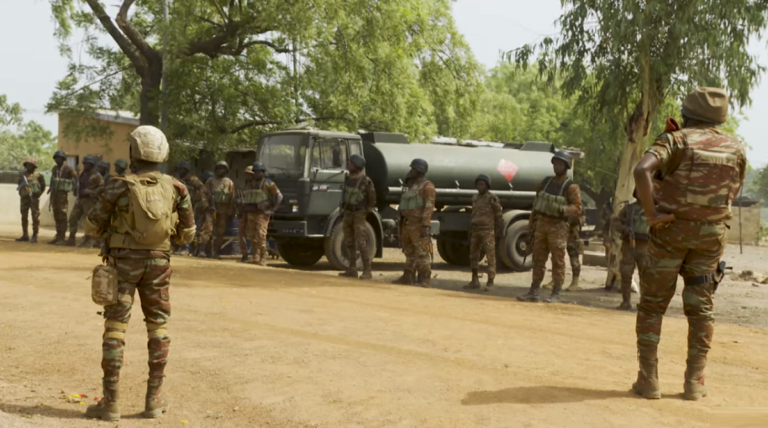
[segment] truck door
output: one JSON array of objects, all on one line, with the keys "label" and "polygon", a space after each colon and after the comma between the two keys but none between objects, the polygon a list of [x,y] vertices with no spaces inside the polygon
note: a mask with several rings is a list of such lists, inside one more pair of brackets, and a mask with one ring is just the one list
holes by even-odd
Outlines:
[{"label": "truck door", "polygon": [[326,216],[333,212],[340,205],[344,183],[346,178],[346,167],[348,159],[348,149],[346,140],[335,138],[315,138],[312,145],[310,162],[311,196],[308,215],[319,215]]}]

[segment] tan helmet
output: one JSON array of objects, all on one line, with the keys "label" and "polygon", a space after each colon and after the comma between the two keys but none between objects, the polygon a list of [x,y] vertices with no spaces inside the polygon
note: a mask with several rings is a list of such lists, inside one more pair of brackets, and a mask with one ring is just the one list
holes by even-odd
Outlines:
[{"label": "tan helmet", "polygon": [[26,164],[30,164],[34,166],[36,168],[38,167],[36,159],[33,157],[27,157],[22,165],[26,166]]},{"label": "tan helmet", "polygon": [[132,158],[143,160],[149,162],[160,163],[167,160],[169,153],[169,146],[166,137],[163,132],[154,126],[143,125],[136,128],[129,136]]},{"label": "tan helmet", "polygon": [[253,167],[254,166],[250,165],[245,168],[245,174],[253,174]]},{"label": "tan helmet", "polygon": [[719,88],[703,87],[697,88],[686,97],[682,105],[682,115],[688,118],[715,124],[722,124],[726,122],[728,114],[729,102],[728,94],[724,90]]}]

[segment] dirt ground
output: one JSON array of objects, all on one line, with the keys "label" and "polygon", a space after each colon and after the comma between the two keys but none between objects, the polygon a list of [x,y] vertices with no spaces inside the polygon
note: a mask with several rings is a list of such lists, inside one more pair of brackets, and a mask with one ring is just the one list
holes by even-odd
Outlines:
[{"label": "dirt ground", "polygon": [[[279,260],[266,269],[224,261],[173,258],[171,353],[167,382],[171,411],[162,420],[141,420],[146,372],[146,336],[140,312],[135,314],[128,331],[121,404],[123,419],[118,424],[83,420],[84,407],[100,395],[100,345],[103,320],[90,300],[88,275],[97,262],[96,251],[14,243],[15,229],[4,225],[0,229],[0,427],[294,427],[647,427],[768,426],[768,343],[765,286],[753,287],[751,282],[729,281],[718,293],[718,323],[707,375],[712,396],[696,403],[681,401],[687,328],[677,299],[664,326],[660,370],[663,400],[647,401],[634,397],[627,391],[636,374],[634,314],[604,309],[618,305],[618,295],[601,291],[605,271],[587,267],[584,276],[590,289],[566,295],[568,300],[579,304],[521,304],[508,296],[524,291],[531,274],[502,274],[497,289],[488,294],[458,292],[468,276],[438,262],[434,290],[337,278],[321,263],[312,273],[290,270]],[[766,249],[751,248],[741,258],[728,249],[738,271],[765,266]],[[386,259],[375,264],[380,281],[396,278],[403,259],[389,251]]]}]

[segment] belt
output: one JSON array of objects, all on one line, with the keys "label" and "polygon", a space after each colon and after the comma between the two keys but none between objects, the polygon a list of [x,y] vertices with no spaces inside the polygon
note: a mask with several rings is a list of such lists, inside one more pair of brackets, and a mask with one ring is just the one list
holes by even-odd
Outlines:
[{"label": "belt", "polygon": [[704,285],[716,282],[716,273],[709,273],[707,274],[698,276],[690,277],[684,277],[684,282],[686,286],[697,286]]}]

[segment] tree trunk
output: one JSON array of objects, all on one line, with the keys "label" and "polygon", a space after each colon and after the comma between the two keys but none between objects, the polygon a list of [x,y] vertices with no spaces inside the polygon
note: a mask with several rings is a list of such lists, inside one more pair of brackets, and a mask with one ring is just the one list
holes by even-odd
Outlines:
[{"label": "tree trunk", "polygon": [[159,126],[160,118],[159,114],[161,99],[161,87],[163,68],[162,58],[158,60],[150,61],[145,74],[141,76],[140,109],[140,125],[146,125]]}]

